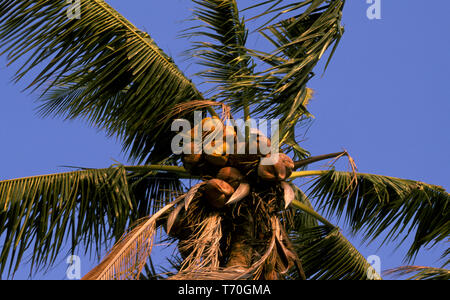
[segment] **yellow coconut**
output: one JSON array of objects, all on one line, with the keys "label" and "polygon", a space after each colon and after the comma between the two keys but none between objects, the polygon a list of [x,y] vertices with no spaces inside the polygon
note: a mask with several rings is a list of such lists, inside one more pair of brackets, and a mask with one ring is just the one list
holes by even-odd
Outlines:
[{"label": "yellow coconut", "polygon": [[202,127],[204,132],[214,131],[215,130],[217,126],[223,126],[222,123],[222,122],[219,117],[214,116],[214,117],[211,118],[211,117],[204,118],[202,121]]},{"label": "yellow coconut", "polygon": [[231,152],[231,148],[229,144],[225,142],[221,141],[216,141],[214,140],[204,147],[206,161],[216,166],[222,167],[226,165],[228,161],[228,157],[229,157],[228,153]]},{"label": "yellow coconut", "polygon": [[201,153],[196,153],[195,143],[191,142],[183,147],[183,149],[185,153],[182,157],[182,161],[184,166],[186,170],[190,171],[194,168],[201,162],[202,158],[203,157]]}]

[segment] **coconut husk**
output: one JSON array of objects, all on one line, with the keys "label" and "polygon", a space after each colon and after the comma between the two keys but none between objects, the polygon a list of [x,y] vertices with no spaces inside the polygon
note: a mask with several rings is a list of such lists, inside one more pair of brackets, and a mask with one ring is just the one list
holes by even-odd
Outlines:
[{"label": "coconut husk", "polygon": [[219,179],[210,179],[206,184],[204,188],[204,196],[211,207],[218,209],[222,209],[225,205],[229,198],[231,197],[235,190],[231,185],[224,181]]},{"label": "coconut husk", "polygon": [[279,159],[273,164],[264,165],[263,163],[258,166],[258,175],[262,180],[267,181],[281,181],[285,180],[290,177],[294,168],[294,163],[290,157],[282,153],[279,153]]},{"label": "coconut husk", "polygon": [[244,178],[244,177],[240,171],[236,168],[232,167],[225,167],[221,169],[220,169],[216,176],[216,178],[223,180],[230,184],[234,189],[238,188],[240,183]]}]

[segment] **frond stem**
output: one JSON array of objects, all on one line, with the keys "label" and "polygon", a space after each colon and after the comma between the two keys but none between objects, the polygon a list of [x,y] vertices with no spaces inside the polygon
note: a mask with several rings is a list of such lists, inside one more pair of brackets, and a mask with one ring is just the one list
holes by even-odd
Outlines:
[{"label": "frond stem", "polygon": [[186,178],[195,178],[183,167],[178,166],[158,165],[143,165],[141,166],[124,166],[125,170],[130,171],[162,171],[174,173]]},{"label": "frond stem", "polygon": [[338,228],[318,213],[313,209],[308,206],[297,200],[294,200],[291,205],[298,209],[299,209],[310,215],[315,218],[321,222],[325,225],[331,228]]},{"label": "frond stem", "polygon": [[310,157],[309,158],[294,162],[295,166],[294,170],[295,169],[298,169],[302,167],[310,164],[316,162],[332,158],[334,158],[345,155],[348,152],[344,151],[342,152],[334,153]]},{"label": "frond stem", "polygon": [[327,170],[323,171],[319,171],[315,170],[317,171],[303,171],[293,172],[291,176],[288,178],[293,179],[304,177],[313,176],[319,176],[327,174],[329,171]]}]

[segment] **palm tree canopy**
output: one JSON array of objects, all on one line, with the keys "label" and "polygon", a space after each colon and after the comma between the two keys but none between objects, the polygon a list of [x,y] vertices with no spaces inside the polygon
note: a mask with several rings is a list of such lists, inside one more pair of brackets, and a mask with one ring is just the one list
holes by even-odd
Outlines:
[{"label": "palm tree canopy", "polygon": [[[328,53],[327,66],[344,32],[341,22],[345,0],[264,1],[241,10],[236,0],[194,0],[193,20],[197,23],[183,33],[194,41],[190,52],[204,69],[197,74],[211,87],[202,93],[193,83],[156,44],[149,34],[139,29],[102,0],[81,0],[82,19],[67,18],[68,3],[64,0],[4,0],[0,5],[0,53],[6,55],[10,64],[21,62],[15,78],[18,82],[32,72],[38,72],[27,88],[42,91],[40,111],[43,116],[58,115],[68,119],[80,118],[118,138],[132,161],[144,165],[136,166],[117,165],[103,169],[80,169],[72,172],[11,180],[0,182],[0,234],[4,234],[5,240],[0,257],[0,274],[9,265],[10,274],[16,271],[26,250],[32,246],[32,265],[36,267],[53,264],[65,241],[70,239],[72,252],[83,242],[98,255],[102,246],[112,240],[118,242],[100,265],[88,274],[88,278],[137,278],[146,263],[156,229],[168,218],[166,227],[171,230],[178,216],[200,209],[202,214],[190,216],[198,223],[192,239],[210,246],[194,249],[183,263],[201,261],[194,269],[180,267],[188,273],[194,270],[198,278],[216,275],[222,278],[235,278],[234,270],[224,269],[222,274],[204,273],[203,265],[218,267],[217,253],[222,231],[223,215],[201,210],[197,194],[205,183],[195,186],[185,194],[180,178],[202,178],[180,166],[180,157],[172,153],[170,146],[175,133],[170,130],[171,122],[181,116],[191,120],[194,108],[205,108],[213,117],[218,115],[214,108],[218,106],[228,113],[243,113],[245,119],[260,115],[281,121],[280,141],[283,150],[301,161],[292,165],[304,167],[315,160],[296,141],[295,128],[312,117],[306,108],[313,93],[307,86],[319,61]],[[419,182],[384,176],[332,170],[322,171],[296,171],[288,181],[284,196],[291,195],[281,219],[268,213],[268,249],[254,265],[252,272],[260,274],[270,259],[287,278],[305,277],[319,279],[366,279],[371,266],[337,228],[314,210],[312,198],[331,215],[344,215],[351,228],[370,239],[386,234],[386,240],[399,238],[400,233],[415,234],[406,259],[413,259],[424,246],[442,241],[449,235],[450,221],[448,211],[449,195],[443,188]],[[249,32],[247,25],[252,19],[260,23],[257,32],[273,46],[271,52],[248,48]],[[311,176],[315,178],[308,195],[293,184],[292,180]],[[426,270],[419,275],[423,278],[441,276]],[[349,154],[343,153],[329,156],[340,158]],[[242,13],[251,16],[245,20]]]}]

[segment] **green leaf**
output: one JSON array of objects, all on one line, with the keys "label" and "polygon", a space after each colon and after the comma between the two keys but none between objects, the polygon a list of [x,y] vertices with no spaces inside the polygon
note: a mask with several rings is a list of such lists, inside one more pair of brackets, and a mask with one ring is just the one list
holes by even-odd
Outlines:
[{"label": "green leaf", "polygon": [[[92,124],[121,139],[125,150],[129,150],[130,156],[140,162],[160,161],[171,155],[170,146],[170,126],[172,119],[164,118],[168,110],[178,104],[203,98],[190,80],[177,68],[172,59],[157,46],[148,34],[138,29],[103,0],[81,0],[81,19],[71,19],[66,16],[70,4],[64,0],[5,0],[0,7],[0,50],[7,55],[10,64],[25,58],[14,79],[19,80],[32,71],[38,74],[28,87],[36,89],[44,88],[42,111],[47,114],[62,115],[69,119],[84,118]],[[61,94],[61,88],[68,90],[66,94]],[[56,94],[46,92],[56,88]]]},{"label": "green leaf", "polygon": [[32,268],[44,266],[48,268],[54,263],[57,256],[69,240],[72,254],[81,244],[85,249],[85,253],[94,251],[97,256],[102,254],[103,246],[109,244],[112,240],[120,238],[130,224],[150,214],[172,200],[182,189],[178,177],[169,173],[158,173],[140,170],[129,171],[123,166],[116,166],[105,169],[88,169],[65,173],[24,178],[4,181],[0,181],[0,235],[4,236],[0,259],[0,274],[2,274],[9,261],[9,274],[15,274],[24,254],[29,248]]},{"label": "green leaf", "polygon": [[332,171],[325,172],[314,182],[311,188],[310,196],[318,199],[320,206],[330,214],[334,214],[340,217],[344,214],[346,221],[354,233],[364,232],[364,239],[374,239],[385,234],[384,242],[397,239],[400,235],[404,235],[402,243],[407,236],[413,236],[413,240],[406,257],[409,260],[413,259],[421,248],[431,243],[435,244],[447,238],[450,233],[450,223],[449,204],[450,196],[442,187],[426,184],[421,182],[377,175],[357,173],[355,178],[353,173]]},{"label": "green leaf", "polygon": [[187,30],[185,35],[193,40],[193,47],[189,52],[189,54],[199,59],[199,63],[207,68],[197,74],[213,85],[212,90],[216,93],[211,97],[231,104],[234,111],[246,106],[250,98],[253,98],[252,91],[253,87],[252,78],[254,66],[251,57],[247,52],[246,45],[248,33],[244,20],[240,18],[236,0],[194,0],[193,2],[198,5],[193,9],[193,19],[201,24]]},{"label": "green leaf", "polygon": [[[294,124],[312,117],[307,110],[306,105],[310,97],[307,97],[307,84],[314,75],[313,71],[327,49],[334,45],[334,50],[343,33],[341,22],[342,12],[345,0],[309,0],[287,4],[283,1],[266,1],[264,5],[273,4],[268,10],[256,17],[260,18],[269,16],[270,20],[265,23],[269,26],[263,26],[259,32],[276,48],[270,53],[258,51],[251,51],[253,56],[266,64],[267,68],[263,71],[255,75],[255,84],[258,88],[253,104],[255,113],[263,113],[270,118],[276,118],[281,119],[285,126]],[[290,17],[284,18],[288,14],[296,14]]]},{"label": "green leaf", "polygon": [[450,280],[450,270],[441,268],[437,268],[417,266],[405,266],[401,267],[387,271],[386,273],[390,275],[402,276],[412,274],[414,274],[406,280]]},{"label": "green leaf", "polygon": [[134,207],[129,192],[125,170],[121,168],[109,168],[111,169],[88,170],[10,180],[0,182],[0,233],[5,237],[0,258],[0,273],[2,273],[9,259],[10,265],[9,273],[16,270],[24,252],[34,243],[31,256],[32,266],[38,266],[53,263],[65,240],[70,238],[73,248],[82,241],[98,250],[102,243],[115,235],[119,235],[126,228],[129,212]]},{"label": "green leaf", "polygon": [[307,228],[295,234],[291,234],[291,239],[301,261],[306,275],[310,280],[357,280],[380,279],[378,275],[367,261],[359,252],[341,233],[338,228],[331,228],[327,226],[318,226],[311,228]]}]

